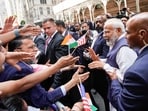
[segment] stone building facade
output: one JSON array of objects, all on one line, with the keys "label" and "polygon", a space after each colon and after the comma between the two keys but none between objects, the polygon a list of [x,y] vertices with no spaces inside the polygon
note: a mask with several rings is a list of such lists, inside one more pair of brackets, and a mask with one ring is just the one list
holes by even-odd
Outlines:
[{"label": "stone building facade", "polygon": [[[110,13],[114,16],[116,16],[119,11],[120,10],[125,7],[131,8],[130,9],[131,11],[136,12],[141,12],[148,11],[148,0],[59,0],[61,2],[56,2],[55,6],[53,7],[54,13],[55,14],[57,19],[61,19],[67,21],[72,21],[81,22],[82,19],[86,19],[84,18],[86,17],[92,21],[94,20],[97,15],[106,13]],[[53,1],[57,1],[58,0],[53,0]]]}]

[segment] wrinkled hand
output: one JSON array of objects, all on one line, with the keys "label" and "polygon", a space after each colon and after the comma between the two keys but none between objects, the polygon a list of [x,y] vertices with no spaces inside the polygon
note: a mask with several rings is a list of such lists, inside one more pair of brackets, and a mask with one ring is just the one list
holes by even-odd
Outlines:
[{"label": "wrinkled hand", "polygon": [[74,64],[75,64],[76,61],[78,61],[79,57],[74,57],[70,55],[66,56],[64,56],[59,59],[56,63],[56,65],[60,67],[61,68]]},{"label": "wrinkled hand", "polygon": [[101,61],[94,61],[89,64],[88,65],[89,68],[92,69],[99,69],[104,67],[105,63]]},{"label": "wrinkled hand", "polygon": [[100,57],[99,59],[98,54],[97,56],[93,49],[89,47],[88,49],[87,49],[92,60],[95,61],[100,60]]},{"label": "wrinkled hand", "polygon": [[31,36],[29,35],[35,36],[41,33],[41,28],[38,26],[31,25],[27,25],[25,26],[20,29],[19,30],[19,34],[22,36]]},{"label": "wrinkled hand", "polygon": [[13,30],[13,24],[16,19],[16,16],[11,16],[7,18],[6,18],[3,29],[1,30],[3,30],[2,33],[5,33]]},{"label": "wrinkled hand", "polygon": [[72,81],[73,79],[77,85],[81,80],[83,82],[84,81],[88,78],[90,73],[88,72],[82,74],[78,74],[81,72],[81,68],[79,67],[72,77]]}]

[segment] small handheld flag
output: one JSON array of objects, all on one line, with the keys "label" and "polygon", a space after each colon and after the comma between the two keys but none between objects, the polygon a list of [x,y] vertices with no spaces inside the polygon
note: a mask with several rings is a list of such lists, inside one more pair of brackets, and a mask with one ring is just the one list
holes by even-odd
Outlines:
[{"label": "small handheld flag", "polygon": [[82,98],[83,106],[83,108],[84,106],[83,111],[93,111],[91,109],[88,101],[85,94],[85,89],[82,83],[80,83],[79,87],[80,85],[80,93]]},{"label": "small handheld flag", "polygon": [[69,34],[64,38],[64,39],[62,43],[60,44],[63,45],[69,45],[70,48],[74,48],[78,46],[78,44],[74,38]]}]

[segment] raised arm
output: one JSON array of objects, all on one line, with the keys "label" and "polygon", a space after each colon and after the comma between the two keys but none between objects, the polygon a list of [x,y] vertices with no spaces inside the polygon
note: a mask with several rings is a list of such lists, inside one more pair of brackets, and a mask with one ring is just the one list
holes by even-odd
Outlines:
[{"label": "raised arm", "polygon": [[64,85],[66,92],[70,90],[70,89],[76,85],[81,81],[85,81],[89,76],[89,72],[83,73],[84,74],[79,74],[81,70],[80,67],[78,69],[73,76],[71,80]]},{"label": "raised arm", "polygon": [[23,27],[20,29],[16,29],[12,31],[2,34],[0,34],[0,39],[3,43],[7,43],[12,40],[16,37],[21,36],[36,35],[38,35],[41,31],[39,27],[30,25],[26,25],[28,26]]},{"label": "raised arm", "polygon": [[48,68],[44,70],[37,72],[36,72],[25,77],[21,79],[14,81],[9,81],[0,83],[0,96],[4,96],[11,95],[22,92],[32,87],[38,83],[39,83],[55,73],[56,72],[60,70],[60,69],[64,67],[75,63],[78,59],[78,57],[75,57],[75,58],[71,56],[63,56],[65,57],[61,57],[55,64]]}]

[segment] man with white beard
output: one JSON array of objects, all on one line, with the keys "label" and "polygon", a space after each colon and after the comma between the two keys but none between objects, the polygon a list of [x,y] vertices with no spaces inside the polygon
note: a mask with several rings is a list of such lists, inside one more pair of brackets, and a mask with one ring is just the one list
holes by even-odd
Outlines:
[{"label": "man with white beard", "polygon": [[[123,24],[121,20],[114,18],[113,18],[106,21],[104,27],[104,33],[103,35],[106,40],[107,44],[110,48],[107,57],[106,63],[101,61],[95,61],[89,64],[89,68],[91,69],[98,68],[102,68],[106,70],[108,73],[108,71],[113,72],[116,68],[116,73],[120,82],[122,83],[123,77],[126,70],[133,64],[137,57],[137,55],[135,51],[128,47],[127,41],[125,37],[125,29]],[[111,108],[110,111],[115,111],[115,109],[113,108]]]}]

